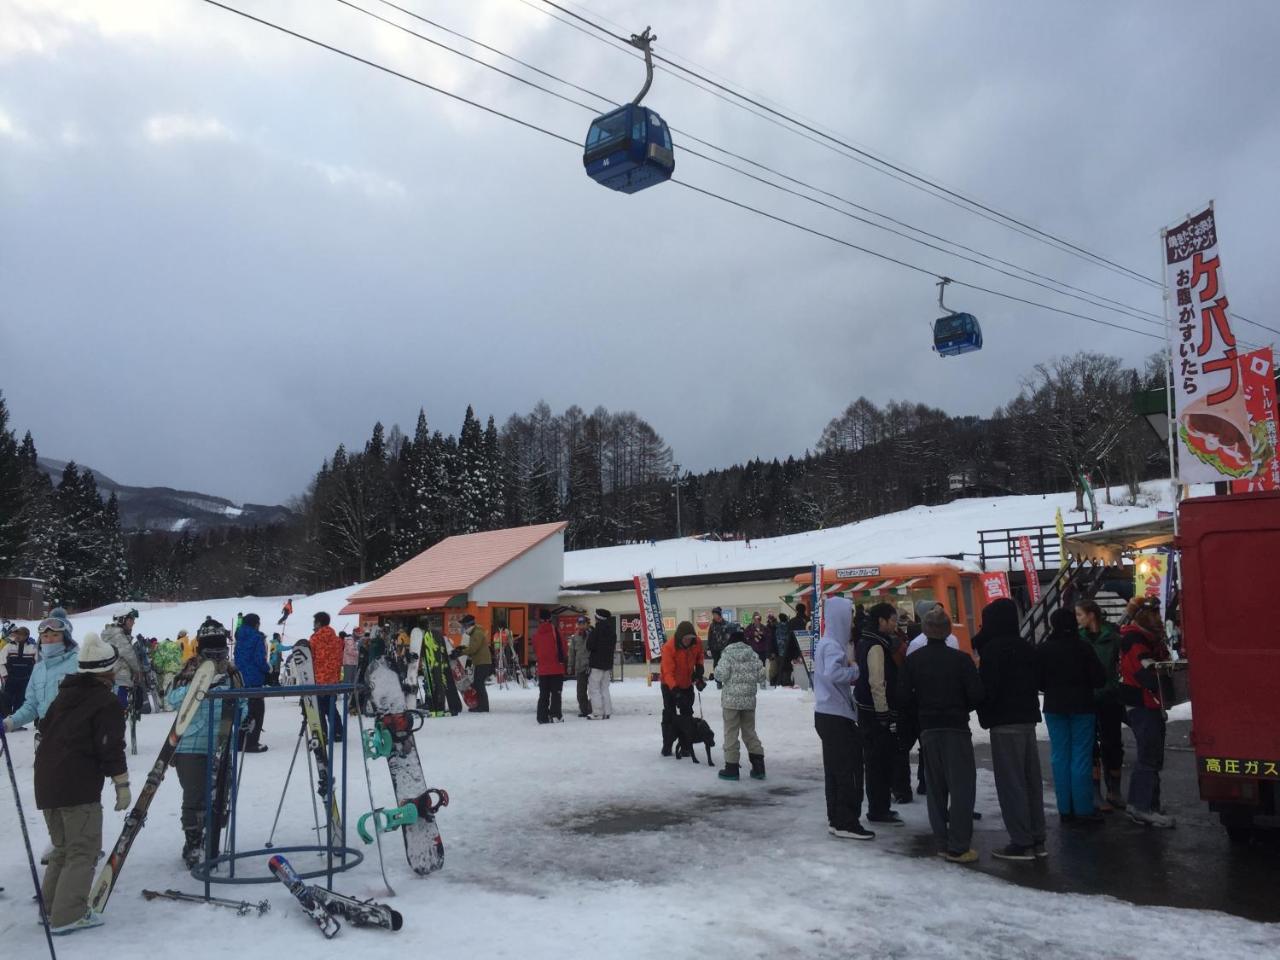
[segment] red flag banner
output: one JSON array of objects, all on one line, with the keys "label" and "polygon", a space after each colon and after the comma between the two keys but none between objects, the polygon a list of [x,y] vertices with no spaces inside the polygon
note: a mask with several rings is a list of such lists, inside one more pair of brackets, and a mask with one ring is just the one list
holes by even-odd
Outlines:
[{"label": "red flag banner", "polygon": [[1031,603],[1034,604],[1040,600],[1041,592],[1032,544],[1029,536],[1025,535],[1019,537],[1019,548],[1027,583],[1027,587]]},{"label": "red flag banner", "polygon": [[1232,493],[1280,490],[1280,459],[1277,455],[1277,437],[1278,431],[1273,350],[1267,347],[1239,357],[1240,379],[1250,424],[1250,436],[1251,456],[1258,471],[1250,478],[1232,481]]},{"label": "red flag banner", "polygon": [[1003,571],[992,571],[981,574],[981,583],[984,599],[984,606],[999,598],[1012,598],[1007,574]]}]

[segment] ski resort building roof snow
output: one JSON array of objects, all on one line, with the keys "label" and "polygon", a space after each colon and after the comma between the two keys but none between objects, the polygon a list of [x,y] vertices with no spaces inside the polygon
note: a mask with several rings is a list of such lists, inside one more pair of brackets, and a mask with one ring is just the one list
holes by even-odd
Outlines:
[{"label": "ski resort building roof snow", "polygon": [[502,602],[518,602],[524,604],[556,604],[563,570],[565,521],[449,537],[353,593],[341,614],[379,615]]}]

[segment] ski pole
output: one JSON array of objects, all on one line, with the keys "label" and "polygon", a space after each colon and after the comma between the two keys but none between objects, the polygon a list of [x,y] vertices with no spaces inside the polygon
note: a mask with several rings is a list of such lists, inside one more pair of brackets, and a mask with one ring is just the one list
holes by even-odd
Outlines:
[{"label": "ski pole", "polygon": [[289,767],[275,818],[269,837],[265,844],[266,849],[270,849],[273,845],[274,836],[282,810],[283,805],[298,753],[306,730],[300,730],[299,737],[295,744],[295,748]]},{"label": "ski pole", "polygon": [[[362,762],[364,767],[371,811],[376,809],[369,767],[369,755],[363,748],[365,741],[363,722],[363,717],[362,713],[357,713],[358,728],[360,736]],[[375,836],[381,874],[389,896],[396,896],[395,892],[390,884],[386,874],[381,843],[381,832],[375,832]]]},{"label": "ski pole", "polygon": [[0,724],[0,747],[3,747],[8,773],[14,794],[15,805],[27,854],[34,886],[51,958],[56,960],[56,954],[51,934],[49,918],[45,902],[22,806],[19,788],[6,735],[2,724]]}]

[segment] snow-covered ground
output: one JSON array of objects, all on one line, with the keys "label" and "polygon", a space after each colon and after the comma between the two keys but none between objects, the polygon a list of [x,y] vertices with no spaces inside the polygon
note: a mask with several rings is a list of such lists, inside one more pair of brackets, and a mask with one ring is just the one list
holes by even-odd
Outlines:
[{"label": "snow-covered ground", "polygon": [[[387,900],[407,916],[399,934],[346,928],[326,943],[280,884],[215,888],[218,894],[272,901],[271,913],[242,917],[207,906],[143,901],[141,888],[197,890],[180,861],[179,788],[172,774],[164,783],[109,905],[106,926],[57,941],[64,958],[137,956],[142,949],[191,960],[229,956],[329,958],[397,954],[416,957],[621,958],[769,957],[1074,958],[1262,957],[1274,951],[1274,928],[1217,913],[1136,906],[1105,897],[1038,892],[916,854],[916,838],[928,831],[923,803],[901,808],[908,826],[868,843],[837,841],[826,835],[819,747],[812,725],[812,700],[795,690],[762,693],[758,727],[767,751],[768,781],[722,783],[707,766],[658,757],[658,690],[636,680],[614,685],[615,717],[606,723],[578,720],[567,689],[565,724],[536,726],[533,690],[494,690],[493,713],[429,720],[417,738],[429,782],[448,788],[452,803],[439,816],[447,850],[444,870],[424,879],[410,874],[397,836],[384,837],[387,871],[398,895]],[[297,706],[290,700],[268,704],[265,738],[271,752],[247,758],[239,810],[241,849],[260,846],[268,836],[297,732]],[[0,792],[0,936],[5,956],[35,958],[46,950],[30,896],[30,877],[7,783]],[[296,770],[276,845],[306,843],[313,808]],[[46,838],[31,795],[33,737],[25,732],[11,738],[27,819],[39,846]],[[363,847],[369,860],[337,879],[337,889],[360,896],[385,897],[373,847]],[[975,839],[985,855],[1003,841],[991,777],[980,771],[979,805],[989,812]],[[130,761],[136,787],[167,729],[168,716],[148,716],[140,724],[140,753]],[[369,807],[354,742],[348,786],[350,821]],[[370,768],[377,802],[393,801],[386,764],[376,760]],[[706,714],[719,734],[719,697],[710,689],[702,696]],[[106,845],[113,843],[123,816],[107,810]],[[266,876],[264,857],[242,864],[243,871]],[[294,865],[309,868],[315,861],[298,856]]]},{"label": "snow-covered ground", "polygon": [[[833,528],[749,541],[703,541],[691,537],[647,543],[568,552],[565,556],[565,586],[631,579],[635,574],[651,570],[658,577],[802,566],[816,562],[831,567],[889,563],[964,553],[976,558],[979,530],[1054,525],[1056,509],[1062,508],[1065,523],[1084,521],[1084,515],[1073,513],[1076,495],[1068,493],[963,499],[936,506],[920,506]],[[1120,505],[1128,496],[1125,488],[1111,488],[1115,506],[1105,505],[1105,490],[1097,491],[1100,518],[1108,528],[1154,520],[1159,509],[1169,510],[1169,481],[1145,483],[1138,507]]]}]

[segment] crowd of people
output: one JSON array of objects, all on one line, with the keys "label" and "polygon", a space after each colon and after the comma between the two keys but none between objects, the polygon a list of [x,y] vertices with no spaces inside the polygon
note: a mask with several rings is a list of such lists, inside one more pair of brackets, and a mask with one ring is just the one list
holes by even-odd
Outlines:
[{"label": "crowd of people", "polygon": [[[864,607],[837,596],[825,601],[822,633],[813,650],[814,725],[821,746],[828,831],[835,838],[866,840],[905,821],[894,808],[923,794],[939,855],[954,863],[971,863],[977,773],[970,724],[972,714],[990,734],[992,771],[1008,843],[992,856],[1024,862],[1047,856],[1043,782],[1035,729],[1042,720],[1048,728],[1055,800],[1062,824],[1095,825],[1118,807],[1137,823],[1171,828],[1160,797],[1166,718],[1152,665],[1169,657],[1159,612],[1141,602],[1131,604],[1118,630],[1091,599],[1051,614],[1048,635],[1036,646],[1021,638],[1015,602],[1000,598],[984,608],[972,655],[961,650],[942,604],[924,600],[909,618],[890,602]],[[0,661],[5,667],[5,734],[38,725],[34,786],[51,838],[43,891],[53,932],[66,933],[103,922],[88,906],[89,887],[102,842],[101,783],[113,781],[116,811],[132,803],[125,753],[125,721],[147,676],[153,676],[166,708],[178,709],[201,663],[215,662],[215,687],[250,688],[279,684],[286,648],[278,632],[268,641],[256,613],[239,614],[231,630],[209,617],[196,631],[158,642],[132,636],[138,611],[128,610],[77,644],[67,612],[57,608],[39,624],[35,645],[24,627],[11,630]],[[765,779],[765,751],[755,724],[760,689],[792,683],[796,669],[808,671],[796,636],[810,625],[802,603],[791,619],[754,615],[746,625],[727,620],[715,607],[703,642],[691,621],[681,621],[660,651],[661,756],[689,757],[700,740],[694,701],[711,681],[720,688],[725,780],[739,780],[744,745],[752,779]],[[561,723],[563,681],[574,679],[579,718],[610,719],[610,684],[617,645],[615,619],[606,608],[577,616],[574,633],[565,639],[550,611],[543,609],[530,642],[538,677],[537,723]],[[404,670],[411,661],[409,620],[340,634],[321,611],[301,644],[310,649],[315,685],[361,684],[368,664],[385,653]],[[425,624],[418,660],[421,708],[456,715],[462,709],[449,660],[470,657],[476,712],[486,712],[494,651],[486,630],[465,614],[457,644],[435,636]],[[210,730],[205,712],[199,710],[180,740],[173,764],[181,789],[182,859],[190,866],[206,855],[220,825],[204,823]],[[233,699],[245,753],[263,753],[263,698]],[[1137,746],[1126,798],[1121,796],[1122,724],[1131,727]],[[919,763],[913,791],[909,753],[919,743]],[[332,696],[317,697],[321,716],[333,715]]]},{"label": "crowd of people", "polygon": [[[851,601],[836,597],[825,602],[823,634],[814,651],[815,725],[822,743],[829,832],[842,839],[874,840],[875,832],[863,823],[863,803],[868,824],[895,827],[904,822],[890,804],[911,803],[909,751],[918,740],[921,760],[916,793],[926,795],[930,825],[940,855],[955,863],[973,863],[979,856],[971,844],[975,813],[976,767],[970,724],[972,713],[990,734],[991,760],[999,805],[1009,842],[992,856],[1022,862],[1047,857],[1042,773],[1035,731],[1042,718],[1048,728],[1056,805],[1062,824],[1095,825],[1119,807],[1135,822],[1165,829],[1175,824],[1159,803],[1166,717],[1153,664],[1169,659],[1160,613],[1141,602],[1132,605],[1119,631],[1108,624],[1096,602],[1086,599],[1051,613],[1048,635],[1035,647],[1020,635],[1018,606],[1010,599],[998,599],[983,609],[971,655],[960,650],[944,607],[931,601],[917,605],[916,619],[907,621],[891,603],[878,603],[855,618]],[[1131,728],[1138,748],[1126,800],[1120,794],[1123,759],[1122,722]]]}]

